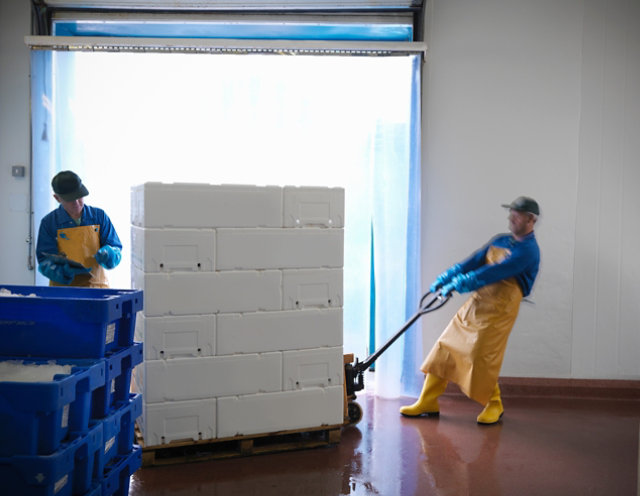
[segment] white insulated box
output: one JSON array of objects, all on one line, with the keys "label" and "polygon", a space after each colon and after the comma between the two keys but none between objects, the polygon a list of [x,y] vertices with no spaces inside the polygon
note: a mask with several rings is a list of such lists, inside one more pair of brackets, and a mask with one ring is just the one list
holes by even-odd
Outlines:
[{"label": "white insulated box", "polygon": [[277,351],[307,349],[342,346],[343,342],[343,308],[323,308],[273,312],[256,312],[240,314],[218,314],[217,318],[216,341],[216,349],[218,355],[272,351]]},{"label": "white insulated box", "polygon": [[277,310],[282,309],[282,295],[281,286],[282,272],[273,270],[257,271],[189,272],[157,273],[145,273],[132,267],[132,288],[144,290],[145,300],[145,316],[208,314],[220,312],[245,312]]},{"label": "white insulated box", "polygon": [[292,229],[228,229],[222,228],[217,230],[216,249],[216,270],[299,268],[342,268],[344,264],[344,234],[342,229],[322,229],[314,228]]},{"label": "white insulated box", "polygon": [[216,439],[217,435],[216,416],[216,399],[205,399],[199,400],[150,404],[144,404],[143,413],[138,421],[146,446],[154,446],[171,443],[173,441]]},{"label": "white insulated box", "polygon": [[132,265],[137,268],[146,272],[197,271],[213,271],[215,256],[215,229],[167,229],[141,228],[133,225],[131,229],[132,247]]},{"label": "white insulated box", "polygon": [[313,307],[319,308],[328,307],[343,307],[343,269],[306,269],[298,270],[283,270],[283,309],[288,310]]},{"label": "white insulated box", "polygon": [[343,384],[344,368],[343,352],[342,347],[283,352],[283,390],[294,390],[312,387],[329,387]]},{"label": "white insulated box", "polygon": [[228,395],[280,391],[282,387],[282,354],[278,352],[269,353],[190,358],[177,358],[170,360],[161,360],[145,361],[136,368],[136,387],[147,403],[160,403],[170,401],[180,401],[211,398]]},{"label": "white insulated box", "polygon": [[132,189],[132,287],[145,291],[145,312],[137,318],[136,337],[144,342],[145,361],[133,370],[133,386],[144,398],[143,416],[140,421],[146,445],[158,445],[174,441],[232,437],[342,424],[344,406],[342,331],[344,240],[344,188],[145,183]]},{"label": "white insulated box", "polygon": [[136,320],[136,340],[143,342],[145,360],[155,360],[187,357],[212,356],[216,354],[216,315],[167,316],[157,317],[147,317],[141,313]]},{"label": "white insulated box", "polygon": [[343,386],[334,386],[327,388],[312,388],[301,390],[238,396],[222,397],[217,399],[217,434],[219,439],[239,435],[248,435],[262,433],[273,433],[282,431],[317,427],[325,425],[330,426],[343,424]]},{"label": "white insulated box", "polygon": [[274,186],[263,187],[247,185],[219,185],[176,183],[160,183],[150,182],[132,188],[131,199],[131,221],[133,225],[144,227],[185,227],[189,228],[232,227],[282,227],[282,188]]},{"label": "white insulated box", "polygon": [[284,208],[283,223],[284,227],[307,227],[311,226],[334,227],[344,227],[344,188],[314,187],[298,187],[286,186],[283,191],[283,200]]}]

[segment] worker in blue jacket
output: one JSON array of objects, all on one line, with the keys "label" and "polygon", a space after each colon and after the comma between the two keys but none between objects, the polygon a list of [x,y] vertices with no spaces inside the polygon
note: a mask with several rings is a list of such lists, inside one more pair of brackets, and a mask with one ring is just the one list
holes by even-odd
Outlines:
[{"label": "worker in blue jacket", "polygon": [[504,411],[498,384],[498,378],[509,335],[517,317],[521,300],[530,294],[539,269],[540,253],[533,229],[539,214],[539,207],[536,201],[527,197],[519,197],[511,203],[503,206],[509,209],[509,227],[511,234],[498,235],[469,257],[441,274],[430,287],[431,292],[440,291],[444,297],[455,291],[462,293],[473,292],[448,325],[420,368],[426,375],[422,393],[414,404],[401,407],[400,411],[404,416],[439,415],[438,397],[445,391],[448,381],[456,383],[464,394],[483,405],[484,409],[477,418],[478,424],[493,424],[499,421]]},{"label": "worker in blue jacket", "polygon": [[106,213],[101,209],[84,204],[84,197],[90,194],[78,175],[71,171],[62,171],[54,177],[51,184],[54,192],[54,197],[60,205],[41,220],[36,249],[39,271],[50,280],[50,285],[54,286],[65,285],[104,288],[108,287],[108,281],[104,269],[112,269],[118,265],[121,259],[122,246],[115,229]]}]

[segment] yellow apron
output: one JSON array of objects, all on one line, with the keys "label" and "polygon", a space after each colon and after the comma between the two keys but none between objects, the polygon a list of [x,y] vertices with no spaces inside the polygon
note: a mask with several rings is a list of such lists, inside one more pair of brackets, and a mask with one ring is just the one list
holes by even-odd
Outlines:
[{"label": "yellow apron", "polygon": [[[517,317],[523,295],[520,287],[513,277],[483,287],[474,292],[452,319],[434,346],[422,365],[421,370],[425,373],[431,373],[446,380],[456,383],[464,394],[483,405],[488,402],[497,382],[503,360],[508,338]],[[507,249],[491,246],[486,257],[488,264],[495,264],[507,257],[509,253]]]},{"label": "yellow apron", "polygon": [[[78,262],[85,266],[92,268],[90,273],[76,275],[70,286],[77,286],[97,288],[108,288],[108,282],[105,271],[97,262],[94,257],[100,246],[100,225],[91,225],[60,229],[57,232],[57,243],[59,254],[63,255],[70,259]],[[65,285],[50,281],[50,286],[65,286]]]}]

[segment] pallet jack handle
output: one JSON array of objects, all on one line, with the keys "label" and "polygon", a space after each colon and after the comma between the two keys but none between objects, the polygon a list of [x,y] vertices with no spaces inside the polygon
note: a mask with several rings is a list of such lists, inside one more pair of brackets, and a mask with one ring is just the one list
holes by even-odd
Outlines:
[{"label": "pallet jack handle", "polygon": [[[434,311],[442,307],[450,299],[451,295],[442,296],[439,291],[434,294],[429,291],[423,295],[420,301],[419,308],[415,314],[406,322],[402,328],[379,349],[364,361],[355,365],[359,370],[364,371],[368,369],[382,354],[423,315]],[[429,295],[432,297],[428,299]]]},{"label": "pallet jack handle", "polygon": [[403,325],[404,326],[379,349],[362,362],[357,361],[352,365],[348,363],[345,367],[345,379],[347,390],[347,395],[350,396],[364,388],[364,380],[363,373],[403,334],[423,315],[434,311],[445,305],[451,297],[451,294],[444,296],[438,290],[434,293],[429,291],[422,296],[416,313]]}]

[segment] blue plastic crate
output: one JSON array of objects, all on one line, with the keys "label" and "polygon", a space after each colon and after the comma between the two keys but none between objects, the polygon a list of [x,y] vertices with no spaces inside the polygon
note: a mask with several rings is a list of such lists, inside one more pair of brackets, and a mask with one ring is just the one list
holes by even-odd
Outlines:
[{"label": "blue plastic crate", "polygon": [[0,297],[0,355],[11,356],[15,355],[72,358],[103,358],[107,352],[132,345],[133,341],[136,315],[143,307],[143,296],[141,290],[100,289],[92,288],[0,285],[0,289],[8,290],[12,295]]},{"label": "blue plastic crate", "polygon": [[130,476],[142,466],[142,451],[141,447],[134,445],[131,452],[129,454],[117,457],[114,463],[109,468],[102,481],[102,492],[103,496],[127,496],[129,491]]},{"label": "blue plastic crate", "polygon": [[103,446],[102,423],[97,423],[85,436],[79,437],[68,443],[63,443],[60,449],[50,455],[30,456],[16,456],[0,458],[0,486],[2,494],[26,496],[68,496],[84,494],[90,490],[98,477],[96,470],[96,460]]},{"label": "blue plastic crate", "polygon": [[101,421],[104,441],[104,447],[98,459],[98,473],[103,474],[108,471],[110,466],[116,457],[129,454],[132,450],[135,436],[135,421],[142,413],[143,402],[141,394],[130,395],[130,400],[120,406],[117,410],[113,410],[109,416]]},{"label": "blue plastic crate", "polygon": [[108,354],[105,358],[105,386],[96,390],[93,394],[92,415],[95,418],[101,418],[107,416],[112,408],[118,403],[128,401],[130,396],[130,388],[132,369],[143,361],[143,343],[135,343],[131,346]]},{"label": "blue plastic crate", "polygon": [[92,395],[94,391],[105,386],[105,359],[59,359],[53,360],[30,358],[0,357],[0,363],[11,360],[23,364],[42,364],[71,365],[70,375],[56,374],[49,382],[11,382],[0,379],[0,456],[27,455],[48,455],[58,450],[62,441],[69,437],[76,437],[87,433],[90,426]]}]

